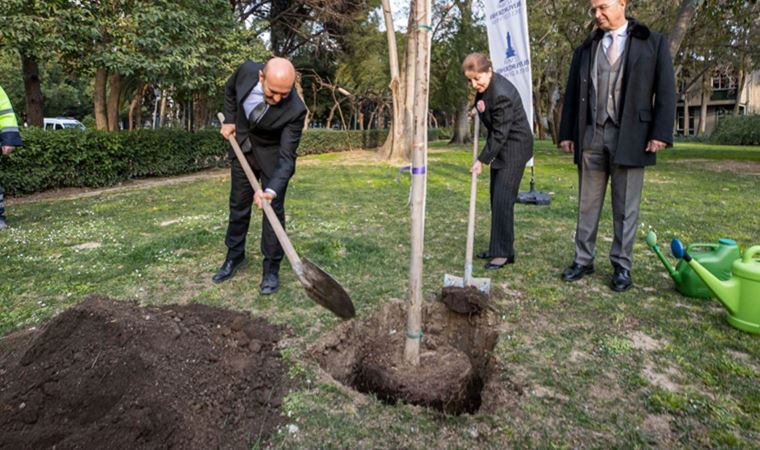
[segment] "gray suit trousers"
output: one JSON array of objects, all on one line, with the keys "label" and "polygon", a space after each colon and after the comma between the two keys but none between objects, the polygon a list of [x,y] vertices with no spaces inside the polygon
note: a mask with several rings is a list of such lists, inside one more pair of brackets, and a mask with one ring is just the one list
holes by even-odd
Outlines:
[{"label": "gray suit trousers", "polygon": [[611,263],[630,271],[633,263],[632,252],[636,233],[644,174],[644,167],[625,167],[612,164],[619,130],[609,121],[603,126],[589,126],[586,133],[587,138],[582,151],[581,162],[578,167],[579,175],[579,200],[578,219],[575,240],[576,245],[575,262],[582,265],[588,265],[593,262],[599,221],[604,201],[608,179],[611,186],[614,237],[609,255]]}]

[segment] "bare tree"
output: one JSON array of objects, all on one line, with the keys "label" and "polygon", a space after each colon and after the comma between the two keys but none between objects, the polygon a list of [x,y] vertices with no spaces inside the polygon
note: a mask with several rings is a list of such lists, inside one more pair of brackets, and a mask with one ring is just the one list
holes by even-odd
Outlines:
[{"label": "bare tree", "polygon": [[422,334],[421,321],[424,225],[426,177],[427,128],[430,52],[430,0],[417,0],[414,9],[416,41],[415,73],[414,136],[412,151],[412,195],[411,228],[411,253],[409,295],[410,299],[408,307],[404,358],[407,363],[418,367],[420,358],[419,351]]}]

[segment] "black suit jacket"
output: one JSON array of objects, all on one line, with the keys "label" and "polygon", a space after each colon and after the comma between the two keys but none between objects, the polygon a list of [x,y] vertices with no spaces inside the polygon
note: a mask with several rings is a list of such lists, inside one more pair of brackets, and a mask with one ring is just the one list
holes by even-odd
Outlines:
[{"label": "black suit jacket", "polygon": [[[250,140],[252,152],[258,167],[269,180],[268,185],[262,187],[271,189],[278,193],[284,192],[285,187],[295,171],[296,152],[301,138],[306,112],[306,107],[293,88],[290,94],[276,105],[271,105],[257,124],[251,124],[245,114],[243,103],[253,89],[259,82],[259,72],[265,66],[248,60],[239,67],[228,80],[225,87],[224,109],[225,123],[234,123],[236,127],[236,140],[242,144],[246,139]],[[234,153],[230,152],[230,158],[234,158]]]},{"label": "black suit jacket", "polygon": [[492,168],[502,168],[510,164],[519,164],[521,168],[533,155],[533,136],[522,102],[519,92],[511,82],[501,75],[494,72],[491,82],[485,92],[476,94],[475,103],[481,121],[488,130],[486,145],[477,159],[483,163],[491,165]]},{"label": "black suit jacket", "polygon": [[[639,167],[654,165],[656,161],[656,154],[645,151],[647,142],[653,138],[671,145],[673,140],[673,130],[675,110],[675,85],[672,61],[667,40],[661,34],[652,32],[645,26],[629,18],[628,37],[626,44],[627,55],[622,80],[620,131],[613,162],[617,165]],[[590,94],[593,87],[591,76],[592,59],[604,35],[604,30],[597,29],[575,50],[568,78],[560,126],[559,141],[572,140],[576,149],[574,153],[575,163],[579,165],[584,133],[588,124],[592,123],[591,116]]]}]

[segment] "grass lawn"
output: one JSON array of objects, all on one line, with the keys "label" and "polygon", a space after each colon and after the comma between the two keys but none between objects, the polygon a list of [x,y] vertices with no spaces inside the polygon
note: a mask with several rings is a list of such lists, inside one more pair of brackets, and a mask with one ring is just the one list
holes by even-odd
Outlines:
[{"label": "grass lawn", "polygon": [[[214,171],[180,182],[106,191],[95,195],[11,199],[7,216],[12,228],[0,233],[0,334],[39,323],[93,293],[150,304],[197,302],[248,311],[287,326],[291,336],[284,351],[299,387],[287,397],[284,408],[298,432],[282,431],[270,444],[279,448],[406,448],[603,447],[758,447],[760,442],[760,337],[731,329],[719,302],[682,298],[643,238],[653,228],[663,244],[675,235],[686,242],[715,242],[721,237],[735,238],[743,249],[760,242],[760,148],[681,144],[663,153],[657,166],[647,170],[636,245],[633,290],[616,295],[607,286],[612,270],[607,259],[612,237],[611,213],[608,200],[599,226],[597,273],[573,285],[560,281],[559,272],[572,261],[577,198],[577,175],[570,156],[559,154],[549,142],[537,142],[537,189],[553,194],[551,206],[516,206],[517,264],[489,274],[476,266],[475,276],[491,276],[495,301],[504,314],[495,355],[506,369],[496,375],[516,393],[495,410],[452,418],[422,408],[403,405],[390,406],[327,383],[314,365],[302,357],[305,347],[334,328],[339,320],[309,300],[287,265],[282,269],[282,289],[276,296],[260,297],[259,218],[253,221],[248,248],[253,263],[231,281],[217,286],[209,280],[224,258],[229,177],[226,171]],[[409,254],[409,177],[366,151],[303,157],[287,193],[288,231],[298,251],[331,273],[350,293],[362,319],[386,300],[406,297]],[[469,181],[470,148],[435,145],[430,152],[423,290],[431,302],[440,291],[444,273],[462,275]],[[475,251],[486,249],[489,229],[488,176],[480,179]],[[527,171],[522,191],[528,187]]]}]

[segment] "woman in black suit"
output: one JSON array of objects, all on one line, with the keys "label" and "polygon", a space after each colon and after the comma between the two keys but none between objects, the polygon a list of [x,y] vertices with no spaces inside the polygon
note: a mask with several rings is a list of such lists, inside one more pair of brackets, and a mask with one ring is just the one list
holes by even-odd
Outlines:
[{"label": "woman in black suit", "polygon": [[476,91],[475,104],[481,121],[488,130],[486,145],[470,170],[477,175],[481,174],[483,164],[490,164],[490,193],[492,220],[489,250],[478,254],[478,258],[490,260],[483,266],[487,269],[498,269],[515,262],[514,243],[514,207],[525,166],[533,155],[533,135],[518,91],[512,83],[498,73],[494,73],[490,61],[484,54],[472,53],[465,58],[462,67],[465,76]]}]

